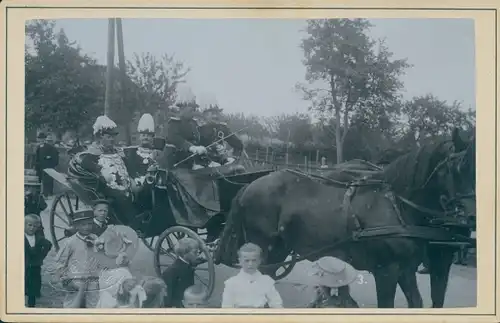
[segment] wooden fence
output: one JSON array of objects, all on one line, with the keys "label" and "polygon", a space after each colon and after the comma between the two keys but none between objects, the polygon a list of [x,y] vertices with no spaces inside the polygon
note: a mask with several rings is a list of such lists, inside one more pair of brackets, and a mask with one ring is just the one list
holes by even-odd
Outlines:
[{"label": "wooden fence", "polygon": [[258,149],[252,152],[247,152],[248,158],[253,164],[274,166],[279,169],[282,168],[293,168],[302,170],[307,172],[322,171],[329,170],[334,164],[327,160],[327,168],[321,168],[321,151],[317,150],[315,154],[307,153],[286,153],[273,151],[268,148],[266,149]]}]

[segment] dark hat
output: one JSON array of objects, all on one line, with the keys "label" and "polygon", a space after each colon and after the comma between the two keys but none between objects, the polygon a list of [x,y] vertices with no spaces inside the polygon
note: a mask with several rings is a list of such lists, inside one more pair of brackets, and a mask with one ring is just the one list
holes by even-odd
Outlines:
[{"label": "dark hat", "polygon": [[109,201],[105,199],[98,199],[92,202],[92,206],[95,206],[99,204],[105,204],[109,206],[110,205],[110,201]]},{"label": "dark hat", "polygon": [[93,219],[94,217],[94,215],[93,210],[86,209],[84,210],[77,211],[73,213],[72,223],[74,223],[86,220]]},{"label": "dark hat", "polygon": [[47,136],[44,132],[40,132],[38,135],[39,140],[40,139],[44,139],[48,137]]}]

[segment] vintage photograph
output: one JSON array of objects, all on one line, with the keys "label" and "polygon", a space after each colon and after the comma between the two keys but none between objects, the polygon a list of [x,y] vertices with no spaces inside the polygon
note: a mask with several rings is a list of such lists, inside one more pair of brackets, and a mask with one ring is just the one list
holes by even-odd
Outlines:
[{"label": "vintage photograph", "polygon": [[26,307],[53,308],[273,308],[469,308],[477,305],[476,244],[476,81],[475,25],[473,19],[376,18],[300,19],[213,19],[77,18],[28,20],[25,24],[24,286]]}]

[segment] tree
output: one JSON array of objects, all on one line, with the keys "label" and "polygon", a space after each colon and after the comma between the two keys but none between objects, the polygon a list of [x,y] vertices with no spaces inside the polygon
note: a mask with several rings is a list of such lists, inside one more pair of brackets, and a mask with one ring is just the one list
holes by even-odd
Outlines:
[{"label": "tree", "polygon": [[234,113],[232,114],[227,114],[226,118],[229,128],[233,131],[237,131],[244,128],[238,135],[244,138],[245,134],[249,141],[260,141],[270,134],[264,125],[262,121],[258,116],[252,115],[246,115],[242,113]]},{"label": "tree", "polygon": [[427,95],[415,97],[404,104],[402,110],[402,117],[406,120],[400,122],[400,130],[403,137],[407,141],[414,139],[414,142],[420,143],[430,138],[447,134],[451,134],[452,130],[456,127],[469,132],[475,127],[475,111],[471,109],[467,110],[462,109],[461,105],[457,101],[450,104],[428,93]]},{"label": "tree", "polygon": [[170,112],[170,108],[175,104],[177,96],[177,88],[179,84],[185,83],[185,76],[189,73],[190,69],[185,67],[183,63],[178,61],[172,56],[165,54],[158,58],[150,53],[143,53],[139,55],[135,54],[133,60],[127,61],[127,73],[131,80],[137,85],[140,90],[136,95],[137,106],[134,108],[138,118],[144,113],[151,113],[156,117],[157,123],[161,126],[168,120],[168,116]]},{"label": "tree", "polygon": [[30,131],[39,127],[46,126],[59,135],[68,130],[75,130],[88,125],[99,113],[102,108],[99,103],[103,100],[104,90],[96,72],[96,62],[88,56],[82,54],[80,48],[69,41],[62,29],[57,34],[54,30],[55,22],[48,20],[35,20],[27,23],[25,31],[27,36],[32,42],[33,46],[25,50],[25,109],[26,131]]},{"label": "tree", "polygon": [[[337,162],[343,162],[343,146],[353,118],[357,116],[363,116],[375,124],[385,119],[391,119],[396,110],[399,97],[398,92],[403,85],[399,77],[409,65],[405,59],[399,60],[391,60],[392,54],[387,48],[382,40],[375,41],[369,38],[366,33],[371,24],[366,19],[324,19],[320,20],[308,20],[306,29],[307,35],[302,41],[301,46],[304,52],[304,58],[303,62],[306,68],[306,80],[309,84],[297,84],[297,89],[303,93],[304,99],[311,102],[310,110],[316,111],[322,120],[327,120],[324,124],[332,127],[337,153]],[[333,117],[333,122],[328,121]]]},{"label": "tree", "polygon": [[274,134],[276,138],[286,143],[290,143],[299,148],[303,148],[308,143],[312,142],[313,138],[311,119],[308,115],[299,113],[291,115],[284,114],[274,117],[271,120],[272,133]]}]

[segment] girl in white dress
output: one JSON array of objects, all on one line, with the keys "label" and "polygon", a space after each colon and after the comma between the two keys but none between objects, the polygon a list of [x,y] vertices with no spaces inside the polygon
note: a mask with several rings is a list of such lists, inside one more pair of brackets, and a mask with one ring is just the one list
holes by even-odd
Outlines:
[{"label": "girl in white dress", "polygon": [[222,308],[263,308],[267,307],[274,308],[283,308],[283,303],[281,297],[275,287],[275,281],[267,275],[263,275],[258,269],[261,263],[261,257],[262,251],[260,247],[252,243],[247,243],[241,247],[238,253],[239,263],[241,267],[240,271],[236,276],[232,277],[225,281],[225,286],[222,298]]}]

